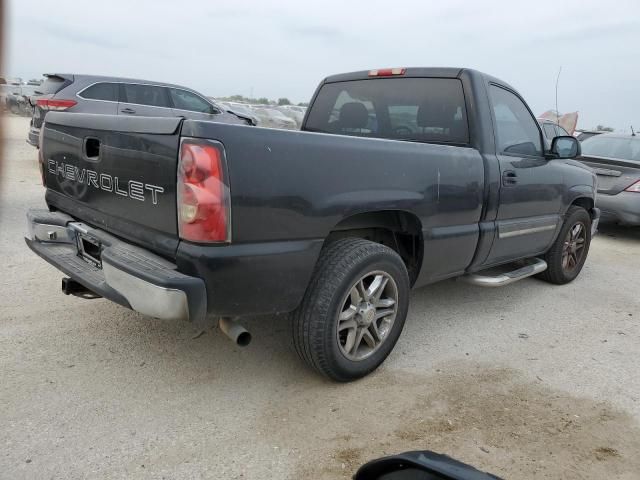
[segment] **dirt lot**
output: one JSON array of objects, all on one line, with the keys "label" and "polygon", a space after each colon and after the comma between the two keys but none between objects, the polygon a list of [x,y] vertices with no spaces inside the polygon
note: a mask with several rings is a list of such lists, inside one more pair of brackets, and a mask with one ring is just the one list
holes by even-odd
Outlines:
[{"label": "dirt lot", "polygon": [[406,328],[394,352],[380,370],[364,380],[346,385],[331,384],[308,371],[295,357],[285,318],[257,318],[247,321],[255,340],[248,349],[237,348],[215,330],[197,338],[190,324],[150,319],[103,300],[82,300],[60,294],[60,273],[30,252],[23,242],[26,209],[44,205],[34,149],[24,142],[29,120],[13,116],[5,120],[5,151],[0,198],[0,436],[0,478],[154,478],[348,478],[359,464],[374,457],[408,450],[429,449],[448,454],[506,478],[640,479],[640,231],[606,227],[594,241],[586,267],[577,282],[557,288],[531,278],[503,289],[483,289],[448,281],[414,292]]}]

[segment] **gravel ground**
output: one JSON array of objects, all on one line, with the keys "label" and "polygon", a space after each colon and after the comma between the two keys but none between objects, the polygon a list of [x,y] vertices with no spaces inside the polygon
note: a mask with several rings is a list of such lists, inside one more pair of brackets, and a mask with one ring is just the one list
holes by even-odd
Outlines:
[{"label": "gravel ground", "polygon": [[295,356],[285,318],[263,317],[246,321],[255,338],[248,349],[237,348],[216,330],[194,339],[196,332],[189,324],[151,319],[102,300],[82,300],[60,294],[60,273],[30,252],[23,242],[26,209],[44,205],[34,149],[24,142],[29,119],[5,117],[5,144],[0,197],[0,437],[0,478],[124,478],[348,478],[363,461],[406,450],[429,449],[442,452],[507,478],[640,479],[640,326],[640,231],[605,226],[594,240],[587,264],[580,277],[570,285],[557,288],[531,278],[502,289],[485,289],[447,281],[414,292],[409,317],[400,341],[383,367],[366,379],[345,386],[327,382],[306,369]]}]

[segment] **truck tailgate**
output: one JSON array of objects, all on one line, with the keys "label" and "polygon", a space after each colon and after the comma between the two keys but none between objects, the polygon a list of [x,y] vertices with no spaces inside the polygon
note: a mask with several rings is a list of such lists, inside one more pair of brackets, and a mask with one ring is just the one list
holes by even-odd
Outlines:
[{"label": "truck tailgate", "polygon": [[43,131],[41,159],[47,191],[46,200],[48,205],[87,223],[134,242],[167,257],[174,257],[178,242],[176,208],[176,174],[181,118],[157,118],[51,112],[47,116]]}]

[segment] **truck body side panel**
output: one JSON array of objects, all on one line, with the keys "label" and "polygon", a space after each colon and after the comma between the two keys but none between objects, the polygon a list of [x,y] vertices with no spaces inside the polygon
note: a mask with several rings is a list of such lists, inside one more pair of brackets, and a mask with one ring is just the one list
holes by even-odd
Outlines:
[{"label": "truck body side panel", "polygon": [[425,244],[422,270],[418,285],[462,271],[471,263],[478,239],[478,225],[482,209],[484,186],[484,168],[482,158],[476,149],[469,148],[334,135],[243,127],[188,120],[184,122],[182,136],[215,139],[224,145],[228,161],[232,200],[233,244],[245,243],[324,239],[341,220],[360,213],[389,210],[405,211],[413,214],[420,220]]}]

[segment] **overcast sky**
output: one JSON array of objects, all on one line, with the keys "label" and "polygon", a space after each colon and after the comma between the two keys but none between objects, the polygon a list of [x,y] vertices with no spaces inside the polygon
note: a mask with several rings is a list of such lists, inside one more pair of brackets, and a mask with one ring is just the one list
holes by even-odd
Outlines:
[{"label": "overcast sky", "polygon": [[319,81],[328,74],[381,67],[408,66],[460,66],[476,68],[508,81],[521,92],[537,115],[555,106],[555,79],[560,66],[559,108],[561,112],[579,111],[579,127],[590,128],[599,123],[627,130],[632,123],[640,130],[640,0],[522,1],[429,1],[325,0],[313,1],[139,0],[79,1],[9,0],[5,41],[5,74],[32,78],[46,72],[90,73],[131,77],[182,84],[213,96],[239,94],[307,101]]}]

